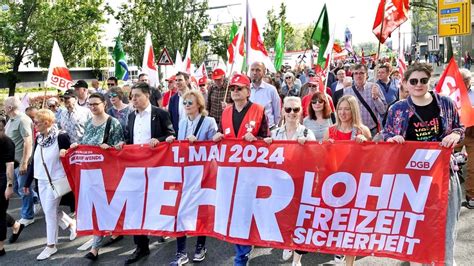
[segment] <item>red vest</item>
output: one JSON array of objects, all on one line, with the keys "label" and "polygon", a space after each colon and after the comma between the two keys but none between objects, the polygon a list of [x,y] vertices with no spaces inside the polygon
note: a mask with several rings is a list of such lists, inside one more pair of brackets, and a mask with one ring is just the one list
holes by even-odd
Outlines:
[{"label": "red vest", "polygon": [[249,132],[256,136],[260,130],[261,122],[264,116],[264,108],[258,104],[252,103],[243,119],[240,127],[238,130],[238,134],[239,135],[235,136],[235,131],[233,127],[233,122],[232,116],[233,110],[233,106],[227,106],[224,110],[222,116],[222,127],[224,138],[243,138],[246,133]]}]

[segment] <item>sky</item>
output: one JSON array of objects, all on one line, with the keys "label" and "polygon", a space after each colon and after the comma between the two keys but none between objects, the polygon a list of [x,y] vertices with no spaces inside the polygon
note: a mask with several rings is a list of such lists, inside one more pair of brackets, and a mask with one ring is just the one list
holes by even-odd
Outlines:
[{"label": "sky", "polygon": [[[358,44],[364,42],[372,42],[377,43],[377,40],[372,32],[372,27],[379,2],[379,0],[288,0],[251,0],[249,3],[253,15],[257,20],[261,33],[263,32],[262,28],[265,26],[267,11],[273,7],[277,13],[282,2],[285,2],[287,7],[287,20],[291,23],[297,25],[314,25],[322,9],[324,3],[326,3],[329,16],[330,28],[335,27],[334,34],[337,39],[344,40],[344,31],[347,26],[352,33],[353,39],[353,44]],[[233,21],[240,21],[245,12],[245,0],[209,0],[209,7],[232,5],[225,8],[216,9],[207,11],[212,21],[210,27],[218,23],[230,23]],[[401,35],[405,37],[405,43],[409,43],[410,34],[411,29],[409,20],[401,26]],[[118,28],[115,21],[112,19],[106,29],[112,39],[118,34]],[[394,50],[398,48],[398,31],[396,34],[392,34],[392,41]],[[127,0],[117,0],[119,1],[105,0],[112,6],[118,6]]]}]

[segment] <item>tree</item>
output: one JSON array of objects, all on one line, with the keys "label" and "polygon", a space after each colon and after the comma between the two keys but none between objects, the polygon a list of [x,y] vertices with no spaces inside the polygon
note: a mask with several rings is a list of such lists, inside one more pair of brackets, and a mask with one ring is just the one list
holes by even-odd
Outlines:
[{"label": "tree", "polygon": [[280,21],[284,28],[285,36],[284,45],[286,48],[286,50],[293,50],[294,48],[292,42],[295,36],[295,31],[293,27],[290,23],[286,21],[286,6],[283,1],[280,6],[280,10],[277,16],[274,9],[270,9],[267,13],[267,20],[268,20],[263,33],[265,47],[268,49],[274,47],[276,41],[280,26]]},{"label": "tree", "polygon": [[198,41],[197,43],[192,44],[192,49],[191,47],[192,52],[191,57],[192,57],[192,61],[196,66],[197,68],[205,60],[208,53],[208,45],[202,41]]},{"label": "tree", "polygon": [[[177,50],[184,54],[189,39],[194,44],[201,40],[201,34],[209,23],[209,17],[206,13],[208,6],[208,0],[176,0],[154,1],[139,0],[134,2],[123,4],[117,12],[107,5],[106,10],[122,24],[120,32],[123,46],[127,54],[135,63],[142,62],[144,41],[147,30],[151,32],[153,45],[155,54],[159,55],[163,47],[167,47],[171,57],[174,58]],[[196,59],[192,56],[193,63]]]},{"label": "tree", "polygon": [[21,62],[39,61],[41,66],[48,66],[54,41],[57,40],[67,63],[76,62],[90,51],[99,40],[100,26],[104,21],[101,8],[102,0],[78,1],[73,2],[64,0],[52,1],[26,0],[24,1],[8,1],[8,11],[0,12],[0,51],[11,58],[12,68],[7,74],[9,95],[13,96],[18,78],[18,72]]},{"label": "tree", "polygon": [[422,41],[423,37],[436,33],[436,15],[437,17],[436,11],[428,10],[422,10],[419,8],[415,8],[412,12],[412,16],[411,20],[412,24],[412,30],[415,37],[415,41],[418,42]]},{"label": "tree", "polygon": [[228,60],[227,54],[227,50],[229,43],[230,30],[230,26],[221,24],[217,25],[211,33],[210,40],[211,53],[216,54],[222,58],[226,61]]}]

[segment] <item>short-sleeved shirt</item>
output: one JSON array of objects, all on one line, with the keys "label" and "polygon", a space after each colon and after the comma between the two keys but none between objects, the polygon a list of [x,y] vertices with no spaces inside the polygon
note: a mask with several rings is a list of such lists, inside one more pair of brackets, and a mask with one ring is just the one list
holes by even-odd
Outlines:
[{"label": "short-sleeved shirt", "polygon": [[418,114],[418,116],[414,115],[410,117],[406,134],[406,140],[419,141],[436,141],[442,133],[440,113],[440,109],[435,100],[434,99],[431,103],[425,106],[420,106],[414,105],[416,113]]},{"label": "short-sleeved shirt", "polygon": [[7,123],[5,128],[5,132],[8,137],[12,140],[15,146],[15,160],[20,163],[22,163],[22,159],[24,147],[24,137],[32,137],[32,129],[33,125],[30,117],[23,113],[19,113],[18,115],[10,119]]},{"label": "short-sleeved shirt", "polygon": [[1,146],[0,153],[0,175],[5,174],[6,174],[6,163],[13,162],[15,161],[15,146],[12,140],[7,136],[2,136],[4,137],[0,137],[0,148]]},{"label": "short-sleeved shirt", "polygon": [[[98,126],[93,125],[92,118],[86,122],[85,127],[85,133],[81,140],[81,144],[94,145],[99,145],[103,143],[104,138],[105,128],[107,123],[105,122]],[[120,122],[116,119],[112,117],[107,145],[114,146],[121,141],[124,141],[124,137],[122,129]]]},{"label": "short-sleeved shirt", "polygon": [[128,121],[128,117],[131,112],[133,112],[133,108],[131,106],[127,106],[127,107],[120,110],[116,109],[113,107],[109,108],[109,109],[107,112],[109,115],[117,119],[120,123],[125,136],[126,134],[127,127]]},{"label": "short-sleeved shirt", "polygon": [[69,136],[72,143],[79,143],[84,135],[86,122],[92,118],[92,114],[90,110],[86,108],[80,106],[76,106],[72,113],[67,110],[61,114],[60,125],[61,129],[67,132]]}]

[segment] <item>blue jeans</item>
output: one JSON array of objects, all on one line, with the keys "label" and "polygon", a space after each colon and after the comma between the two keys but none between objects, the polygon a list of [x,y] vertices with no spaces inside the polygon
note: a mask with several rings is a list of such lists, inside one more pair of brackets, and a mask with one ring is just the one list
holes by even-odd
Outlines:
[{"label": "blue jeans", "polygon": [[252,250],[252,246],[248,245],[241,245],[237,244],[234,246],[236,255],[235,254],[234,265],[237,266],[243,266],[247,265],[247,264],[251,250]]},{"label": "blue jeans", "polygon": [[27,175],[26,174],[22,175],[19,174],[19,167],[17,167],[14,171],[15,176],[15,180],[13,188],[15,193],[16,193],[22,198],[21,218],[26,219],[33,219],[34,217],[34,196],[35,192],[32,191],[31,184],[29,188],[31,192],[27,195],[24,194],[23,189],[25,183],[27,179]]}]

